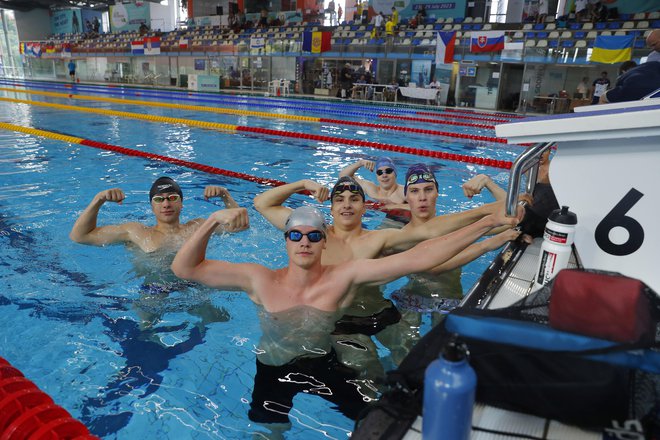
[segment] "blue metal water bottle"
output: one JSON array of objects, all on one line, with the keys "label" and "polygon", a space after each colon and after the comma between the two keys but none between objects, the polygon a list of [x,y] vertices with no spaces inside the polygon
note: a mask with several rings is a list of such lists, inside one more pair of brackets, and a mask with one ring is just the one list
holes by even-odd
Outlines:
[{"label": "blue metal water bottle", "polygon": [[454,336],[445,346],[441,355],[438,359],[430,363],[425,372],[422,435],[423,440],[468,440],[471,434],[472,418],[476,387],[476,374],[468,362],[467,357],[468,353],[466,345]]}]

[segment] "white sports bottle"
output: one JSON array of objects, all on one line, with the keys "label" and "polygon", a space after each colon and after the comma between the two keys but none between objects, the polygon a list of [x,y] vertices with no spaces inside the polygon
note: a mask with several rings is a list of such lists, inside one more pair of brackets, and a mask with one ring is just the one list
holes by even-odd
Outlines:
[{"label": "white sports bottle", "polygon": [[541,252],[534,282],[534,290],[539,289],[549,281],[561,270],[567,267],[571,252],[574,239],[577,222],[577,215],[569,210],[568,206],[562,206],[562,208],[553,211],[550,215],[544,231],[544,240],[541,248]]}]

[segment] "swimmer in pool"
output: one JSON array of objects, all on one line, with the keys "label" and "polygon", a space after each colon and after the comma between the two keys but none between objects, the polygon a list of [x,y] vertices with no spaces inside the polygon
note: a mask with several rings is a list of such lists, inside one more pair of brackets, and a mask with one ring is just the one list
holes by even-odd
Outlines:
[{"label": "swimmer in pool", "polygon": [[[257,196],[254,201],[256,208],[272,225],[284,231],[285,223],[292,210],[281,205],[287,198],[299,191],[308,190],[319,203],[331,198],[331,213],[334,224],[328,228],[327,241],[322,257],[322,263],[328,265],[366,258],[377,258],[387,249],[405,246],[410,247],[423,240],[449,233],[474,222],[504,206],[504,202],[488,204],[472,210],[437,217],[416,228],[410,228],[405,231],[393,228],[373,230],[367,230],[362,227],[362,217],[366,211],[364,190],[352,177],[345,176],[339,179],[329,195],[327,188],[311,180],[303,180],[271,189]],[[373,286],[364,286],[356,292],[355,297],[345,309],[344,314],[338,321],[334,332],[335,344],[341,361],[347,365],[358,367],[364,377],[372,379],[383,376],[384,372],[378,358],[375,345],[371,338],[386,327],[399,321],[401,315],[389,300],[384,299],[379,289]]]},{"label": "swimmer in pool", "polygon": [[[105,190],[98,193],[76,221],[69,235],[71,239],[77,243],[100,246],[119,243],[135,246],[148,254],[165,247],[176,249],[201,225],[204,219],[198,218],[183,224],[179,223],[183,204],[183,194],[178,184],[170,177],[160,177],[152,185],[149,195],[152,210],[156,220],[156,226],[147,226],[137,222],[131,222],[115,225],[97,226],[97,220],[100,209],[107,202],[111,202],[121,204],[125,198],[124,192],[118,188]],[[219,227],[219,232],[236,232],[248,227],[247,210],[239,207],[226,189],[218,186],[207,186],[204,191],[204,198],[221,197],[226,208],[240,211],[233,222]]]},{"label": "swimmer in pool", "polygon": [[[259,264],[236,263],[206,259],[206,248],[213,231],[220,225],[232,221],[231,214],[224,210],[214,212],[183,245],[172,263],[172,270],[179,277],[222,290],[244,291],[258,306],[264,336],[257,349],[257,376],[251,405],[250,419],[263,423],[287,423],[294,394],[303,390],[331,400],[347,398],[331,390],[332,381],[338,381],[341,374],[343,383],[356,375],[337,362],[330,336],[335,320],[353,300],[358,286],[384,284],[410,273],[423,272],[451,258],[491,229],[503,225],[514,226],[519,219],[505,217],[504,212],[485,216],[469,225],[447,235],[423,242],[408,251],[376,260],[365,258],[348,260],[332,265],[322,264],[322,257],[330,244],[328,237],[332,230],[326,226],[322,213],[306,205],[290,212],[283,224],[284,236],[289,265],[275,270]],[[340,410],[350,417],[355,417],[363,402],[354,399],[352,403],[336,402]],[[324,366],[309,367],[318,361]],[[354,390],[353,395],[359,400],[359,393]],[[286,391],[281,391],[281,386],[288,387]],[[289,331],[293,325],[296,331]]]},{"label": "swimmer in pool", "polygon": [[[137,276],[143,278],[139,297],[132,303],[141,320],[141,329],[150,331],[151,327],[158,323],[162,315],[171,309],[176,310],[187,305],[185,301],[168,300],[172,292],[186,290],[194,285],[183,282],[172,274],[169,268],[176,252],[187,238],[203,223],[204,219],[198,218],[181,225],[180,216],[183,205],[183,194],[179,185],[170,177],[160,177],[152,185],[149,195],[152,210],[156,219],[156,226],[148,226],[138,222],[132,222],[115,225],[97,226],[97,220],[100,209],[107,202],[121,204],[125,198],[124,193],[119,187],[102,191],[97,194],[76,221],[70,233],[70,238],[77,243],[100,246],[118,243],[126,244],[133,254],[134,270]],[[218,232],[237,232],[249,226],[246,208],[240,208],[227,190],[219,186],[208,185],[204,190],[204,198],[220,197],[228,210],[234,213],[233,221],[219,227]],[[227,312],[212,305],[207,294],[187,312],[202,319],[197,325],[203,327],[208,323],[228,320]]]},{"label": "swimmer in pool", "polygon": [[[386,204],[401,204],[405,203],[405,199],[403,187],[396,182],[397,174],[395,165],[391,158],[383,156],[375,161],[365,160],[361,160],[342,169],[339,175],[341,177],[349,176],[354,178],[364,190],[368,197],[378,202]],[[378,184],[356,177],[355,174],[360,167],[376,173],[376,177]]]},{"label": "swimmer in pool", "polygon": [[[497,234],[471,245],[448,261],[425,272],[409,275],[409,283],[391,295],[402,316],[400,323],[388,327],[381,336],[388,341],[387,346],[391,349],[394,362],[398,364],[420,338],[419,330],[423,313],[430,313],[433,327],[438,324],[443,314],[449,312],[458,305],[463,296],[461,281],[461,266],[470,262],[487,252],[499,248],[508,241],[516,239],[521,233],[514,229],[507,229]],[[438,184],[435,174],[427,165],[419,163],[411,166],[407,171],[404,190],[411,214],[410,222],[402,228],[404,230],[422,225],[436,217],[436,204],[438,196]],[[407,245],[402,247],[389,249],[385,254],[391,254],[408,249]]]}]

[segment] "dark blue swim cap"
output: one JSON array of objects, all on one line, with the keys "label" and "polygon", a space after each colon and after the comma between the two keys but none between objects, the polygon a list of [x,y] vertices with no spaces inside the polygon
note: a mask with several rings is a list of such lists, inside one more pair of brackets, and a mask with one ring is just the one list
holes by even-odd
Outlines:
[{"label": "dark blue swim cap", "polygon": [[331,202],[336,194],[339,194],[347,190],[353,193],[359,194],[364,202],[365,200],[365,194],[363,189],[359,183],[352,177],[348,176],[344,176],[339,179],[334,186],[330,194]]},{"label": "dark blue swim cap", "polygon": [[167,193],[176,193],[180,195],[183,200],[183,194],[181,189],[177,183],[173,179],[164,176],[159,178],[153,183],[149,193],[150,202],[154,195],[158,194]]}]

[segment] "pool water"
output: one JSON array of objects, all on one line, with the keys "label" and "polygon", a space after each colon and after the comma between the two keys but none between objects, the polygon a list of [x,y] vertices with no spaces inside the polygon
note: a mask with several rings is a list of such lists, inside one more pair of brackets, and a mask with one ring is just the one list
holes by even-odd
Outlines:
[{"label": "pool water", "polygon": [[[93,247],[73,243],[67,236],[76,218],[99,191],[120,186],[128,196],[122,205],[106,204],[99,213],[99,225],[135,221],[154,224],[147,193],[154,179],[165,174],[177,180],[184,190],[183,221],[206,216],[223,207],[218,200],[203,200],[203,188],[210,184],[226,186],[239,204],[248,208],[252,228],[246,231],[212,238],[207,256],[237,262],[257,262],[273,268],[287,264],[281,235],[252,206],[253,197],[269,186],[233,177],[210,174],[160,161],[151,160],[0,129],[0,280],[0,353],[99,437],[110,439],[140,438],[183,439],[270,437],[270,429],[252,422],[247,418],[255,370],[255,348],[261,334],[255,305],[241,292],[219,292],[197,286],[180,286],[164,293],[146,290],[145,281],[154,277],[170,277],[166,256],[146,256],[123,246]],[[291,182],[308,177],[330,187],[343,167],[360,159],[389,155],[398,164],[400,184],[407,166],[422,161],[434,168],[440,184],[439,213],[457,212],[492,200],[488,194],[469,200],[462,195],[461,183],[477,173],[486,173],[503,186],[508,182],[507,170],[330,142],[252,134],[238,134],[177,124],[160,123],[4,101],[0,109],[0,122],[41,129],[208,165],[253,176]],[[0,97],[144,114],[341,137],[511,161],[523,150],[518,146],[343,125],[214,113],[102,101],[73,99],[0,91]],[[374,123],[374,114],[413,114],[413,109],[342,103],[210,95],[193,95],[163,91],[141,91],[93,86],[80,86],[78,91],[53,83],[24,83],[17,90],[45,91],[190,104]],[[283,435],[287,439],[348,438],[354,422],[335,410],[332,404],[314,395],[300,393],[295,397],[290,426]],[[385,124],[493,136],[493,130],[429,124],[388,118]],[[464,291],[473,284],[492,258],[492,252],[465,266],[460,277]],[[364,219],[365,228],[377,228],[384,220],[384,213],[370,209]],[[286,204],[293,207],[316,203],[308,196],[294,195]],[[379,354],[386,368],[393,368],[387,348],[379,344]],[[386,296],[406,282],[405,278],[383,288]],[[373,181],[373,177],[362,170],[357,174]],[[329,203],[319,208],[329,217]]]}]

